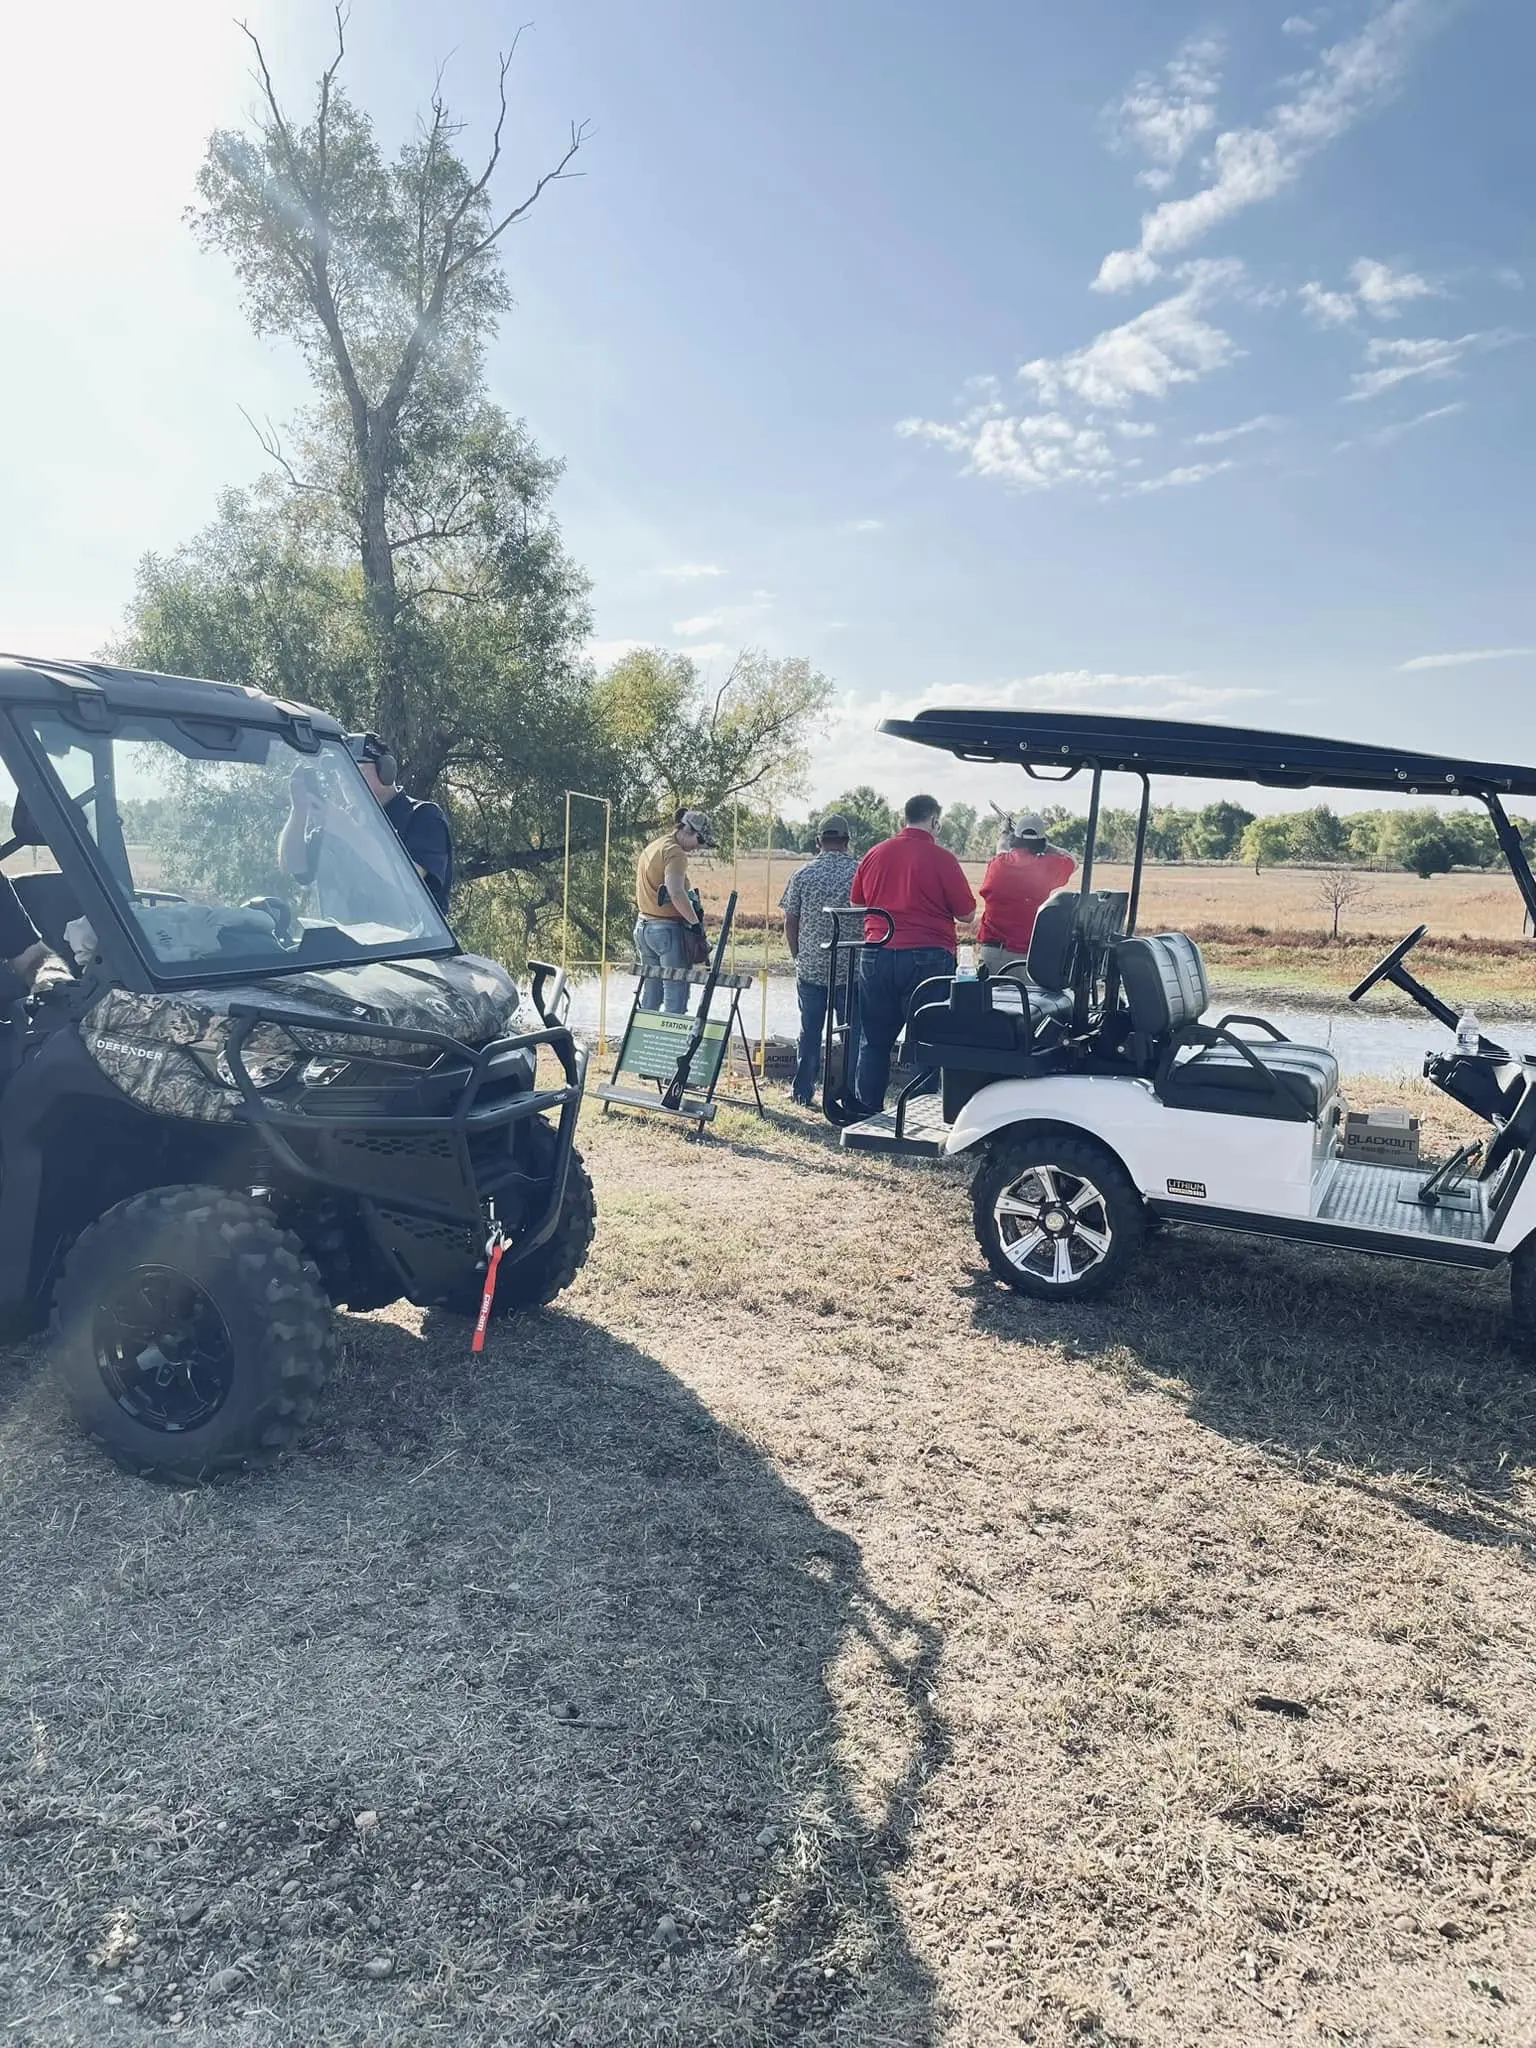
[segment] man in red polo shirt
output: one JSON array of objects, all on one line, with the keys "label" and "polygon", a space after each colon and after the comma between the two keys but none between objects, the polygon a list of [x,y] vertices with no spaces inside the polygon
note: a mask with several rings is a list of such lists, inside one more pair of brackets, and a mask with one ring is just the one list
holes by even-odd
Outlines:
[{"label": "man in red polo shirt", "polygon": [[[956,922],[971,919],[976,903],[958,859],[935,840],[942,807],[931,795],[917,795],[904,805],[905,829],[866,852],[855,873],[849,894],[852,905],[889,912],[895,927],[888,945],[864,948],[859,961],[859,1036],[854,1092],[865,1115],[883,1110],[893,1045],[902,1029],[911,992],[925,979],[955,974],[957,951]],[[865,940],[878,940],[885,930],[882,919],[866,918]]]},{"label": "man in red polo shirt", "polygon": [[1076,869],[1072,857],[1049,843],[1044,822],[1037,814],[1028,814],[1007,824],[996,855],[989,865],[979,889],[983,907],[978,934],[977,961],[993,973],[1027,957],[1038,911],[1048,896],[1068,882]]}]

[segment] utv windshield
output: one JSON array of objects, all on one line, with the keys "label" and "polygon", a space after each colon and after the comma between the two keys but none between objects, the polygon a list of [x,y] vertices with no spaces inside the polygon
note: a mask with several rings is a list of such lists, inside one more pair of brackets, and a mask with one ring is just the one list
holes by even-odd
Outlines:
[{"label": "utv windshield", "polygon": [[55,776],[149,955],[171,977],[345,965],[362,959],[451,951],[455,943],[423,883],[343,744],[332,739],[305,753],[275,730],[190,719],[122,719],[110,733],[84,732],[54,713],[40,713],[31,722]]}]

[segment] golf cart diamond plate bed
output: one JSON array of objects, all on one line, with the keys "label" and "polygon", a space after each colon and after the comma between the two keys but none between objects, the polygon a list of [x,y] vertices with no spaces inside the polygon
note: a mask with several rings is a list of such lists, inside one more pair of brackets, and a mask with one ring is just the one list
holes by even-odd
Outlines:
[{"label": "golf cart diamond plate bed", "polygon": [[901,1135],[897,1136],[897,1112],[894,1108],[845,1127],[842,1133],[842,1143],[845,1149],[903,1153],[917,1156],[936,1157],[942,1155],[949,1128],[943,1117],[941,1097],[935,1093],[913,1097],[906,1105],[902,1118]]},{"label": "golf cart diamond plate bed", "polygon": [[1317,1212],[1319,1219],[1360,1229],[1477,1242],[1483,1239],[1487,1222],[1482,1190],[1474,1182],[1457,1190],[1458,1196],[1430,1207],[1417,1201],[1417,1192],[1431,1170],[1427,1165],[1407,1170],[1349,1161],[1336,1162]]}]

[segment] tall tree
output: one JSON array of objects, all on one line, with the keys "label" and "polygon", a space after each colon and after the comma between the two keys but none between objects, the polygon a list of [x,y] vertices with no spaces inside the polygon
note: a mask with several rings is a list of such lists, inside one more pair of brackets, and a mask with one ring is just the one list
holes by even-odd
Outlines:
[{"label": "tall tree", "polygon": [[268,450],[334,537],[346,533],[360,563],[379,726],[397,736],[407,760],[435,780],[457,739],[423,704],[422,606],[471,600],[461,591],[466,567],[495,578],[514,568],[525,496],[515,488],[516,432],[484,395],[483,348],[510,301],[497,244],[555,182],[566,177],[586,135],[577,124],[554,162],[511,204],[494,197],[507,120],[506,83],[516,45],[499,60],[497,119],[479,169],[470,169],[455,149],[463,130],[436,89],[416,135],[386,163],[369,120],[338,82],[346,51],[344,13],[338,6],[336,55],[320,79],[312,114],[301,123],[284,111],[260,42],[248,28],[263,98],[255,134],[218,130],[209,142],[192,219],[201,240],[230,258],[243,287],[255,331],[290,341],[302,352],[321,399],[304,424],[299,468],[269,435]]}]

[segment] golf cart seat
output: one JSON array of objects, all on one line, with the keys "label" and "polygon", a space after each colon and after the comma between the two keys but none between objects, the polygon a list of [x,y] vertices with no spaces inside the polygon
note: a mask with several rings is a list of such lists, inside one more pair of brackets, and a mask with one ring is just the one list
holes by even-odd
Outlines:
[{"label": "golf cart seat", "polygon": [[[1262,1019],[1232,1015],[1211,1026],[1201,1021],[1209,1002],[1209,987],[1199,947],[1184,934],[1170,933],[1124,940],[1114,950],[1131,1026],[1129,1048],[1159,1096],[1170,1107],[1285,1121],[1321,1121],[1339,1086],[1337,1058],[1325,1049],[1290,1043]],[[1247,1024],[1271,1035],[1265,1038],[1238,1037],[1233,1025]]]},{"label": "golf cart seat", "polygon": [[908,1011],[907,1042],[911,1053],[931,1051],[931,1065],[980,1067],[968,1057],[972,1053],[993,1056],[985,1063],[994,1071],[1009,1071],[1011,1056],[1026,1057],[1063,1041],[1073,1025],[1077,982],[1085,980],[1090,990],[1099,977],[1110,946],[1124,922],[1127,898],[1123,892],[1089,892],[1066,888],[1055,891],[1040,907],[1023,973],[1014,968],[973,978],[935,978],[914,989]]},{"label": "golf cart seat", "polygon": [[[9,876],[20,904],[40,936],[52,950],[68,960],[70,951],[64,937],[65,927],[81,915],[81,908],[72,886],[62,873],[43,871]],[[0,851],[0,857],[8,857],[22,848],[46,846],[45,835],[38,829],[23,799],[18,795],[12,809],[10,839]]]}]

